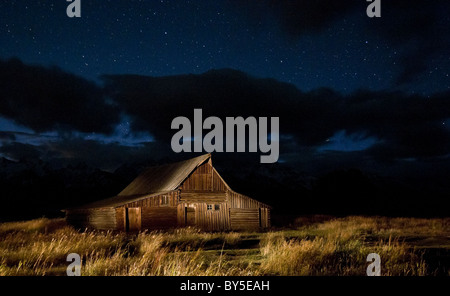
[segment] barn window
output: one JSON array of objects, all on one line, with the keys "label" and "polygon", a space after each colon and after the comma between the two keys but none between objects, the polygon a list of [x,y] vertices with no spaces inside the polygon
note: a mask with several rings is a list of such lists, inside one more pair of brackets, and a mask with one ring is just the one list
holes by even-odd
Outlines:
[{"label": "barn window", "polygon": [[210,210],[219,211],[220,209],[220,204],[216,204],[212,205],[213,204],[208,204],[207,206],[207,210],[212,211]]}]

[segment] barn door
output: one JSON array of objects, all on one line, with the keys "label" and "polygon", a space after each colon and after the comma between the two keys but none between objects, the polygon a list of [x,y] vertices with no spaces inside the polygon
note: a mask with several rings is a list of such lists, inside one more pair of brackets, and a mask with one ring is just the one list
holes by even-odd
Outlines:
[{"label": "barn door", "polygon": [[127,208],[126,211],[126,230],[129,231],[137,231],[141,230],[141,208]]},{"label": "barn door", "polygon": [[185,226],[195,226],[195,208],[187,207],[185,207]]},{"label": "barn door", "polygon": [[264,208],[260,208],[260,227],[264,228],[268,228],[270,227],[269,210],[270,209]]}]

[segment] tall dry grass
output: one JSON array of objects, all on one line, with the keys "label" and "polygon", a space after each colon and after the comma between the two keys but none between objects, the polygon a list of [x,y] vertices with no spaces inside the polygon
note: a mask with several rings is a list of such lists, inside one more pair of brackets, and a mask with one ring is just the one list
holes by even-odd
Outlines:
[{"label": "tall dry grass", "polygon": [[[209,233],[193,228],[176,229],[168,232],[142,232],[136,235],[129,235],[119,232],[85,230],[78,231],[67,225],[63,219],[38,219],[30,221],[0,224],[0,275],[65,275],[68,264],[65,259],[69,253],[78,253],[82,259],[82,275],[90,276],[129,275],[175,275],[354,275],[365,275],[367,266],[366,258],[369,253],[378,253],[382,258],[381,275],[429,275],[433,273],[420,250],[404,240],[412,235],[447,239],[450,235],[450,219],[429,219],[366,217],[349,217],[312,223],[292,229],[287,229],[262,233],[247,233],[227,232]],[[256,240],[255,246],[250,244]]]},{"label": "tall dry grass", "polygon": [[350,226],[347,230],[339,228],[337,232],[331,231],[322,236],[317,236],[312,239],[288,239],[280,233],[269,233],[265,235],[261,243],[261,251],[266,258],[261,265],[262,274],[289,276],[315,276],[319,275],[348,276],[354,275],[359,276],[365,275],[367,266],[366,259],[369,253],[378,253],[382,259],[382,275],[427,275],[427,266],[420,252],[413,250],[404,243],[397,240],[380,241],[373,245],[366,244],[358,233],[359,227]]},{"label": "tall dry grass", "polygon": [[[367,264],[361,264],[366,260],[368,253],[378,253],[382,259],[382,275],[434,275],[437,270],[432,270],[424,259],[424,249],[408,242],[408,240],[424,240],[435,239],[439,244],[436,248],[450,249],[450,218],[434,219],[405,218],[371,217],[352,216],[339,219],[334,219],[324,222],[298,228],[294,236],[291,230],[284,233],[289,233],[284,240],[279,239],[275,240],[268,238],[262,241],[264,251],[268,259],[261,265],[265,272],[284,275],[365,275]],[[449,276],[448,267],[444,267]],[[265,236],[275,236],[269,233]],[[286,264],[279,264],[282,260]]]},{"label": "tall dry grass", "polygon": [[136,236],[129,236],[123,233],[87,230],[80,232],[65,224],[63,220],[38,219],[31,221],[0,224],[0,275],[65,275],[67,265],[66,258],[69,253],[77,253],[82,257],[83,275],[99,275],[103,276],[114,275],[244,275],[249,273],[245,270],[234,266],[229,266],[223,253],[217,254],[206,254],[201,247],[211,242],[232,245],[240,239],[240,233],[205,233],[193,228],[179,229],[167,233],[159,232],[143,232]]}]

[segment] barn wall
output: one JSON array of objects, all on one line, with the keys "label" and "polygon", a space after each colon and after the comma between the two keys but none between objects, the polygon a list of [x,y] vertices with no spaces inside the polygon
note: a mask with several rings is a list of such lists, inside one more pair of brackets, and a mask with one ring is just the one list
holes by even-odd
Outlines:
[{"label": "barn wall", "polygon": [[266,207],[265,205],[253,199],[241,194],[235,192],[228,189],[227,194],[228,199],[230,207],[231,208],[257,208]]},{"label": "barn wall", "polygon": [[226,191],[227,189],[227,187],[220,176],[218,174],[216,170],[214,168],[212,175],[212,187],[213,185],[212,191]]},{"label": "barn wall", "polygon": [[203,191],[212,190],[212,168],[209,163],[205,163],[200,166],[184,181],[180,187],[180,189],[185,190],[199,190]]},{"label": "barn wall", "polygon": [[189,206],[189,204],[181,202],[177,206],[177,225],[181,227],[187,226],[185,224],[185,207]]},{"label": "barn wall", "polygon": [[115,230],[117,225],[116,220],[116,212],[114,208],[101,208],[99,209],[84,209],[68,210],[66,213],[66,219],[68,223],[76,227],[83,228],[91,228],[105,230]]},{"label": "barn wall", "polygon": [[[242,224],[246,224],[250,225],[246,228],[255,228],[255,227],[268,228],[271,226],[270,210],[268,206],[264,204],[246,196],[235,192],[231,190],[227,190],[227,194],[230,210],[230,225],[231,229],[237,229],[244,228]],[[245,214],[249,214],[248,219],[241,219]],[[238,211],[241,209],[243,211]]]},{"label": "barn wall", "polygon": [[261,228],[270,228],[271,226],[270,209],[268,208],[260,208],[260,212]]},{"label": "barn wall", "polygon": [[209,162],[207,162],[200,166],[181,184],[180,189],[187,191],[218,191],[225,192],[226,186],[220,177]]},{"label": "barn wall", "polygon": [[232,230],[236,230],[251,229],[255,230],[260,228],[260,214],[258,208],[247,209],[235,208],[230,208],[230,226]]},{"label": "barn wall", "polygon": [[142,210],[142,214],[141,218],[142,224],[142,228],[151,230],[154,229],[166,229],[173,228],[177,227],[177,207],[143,207]]},{"label": "barn wall", "polygon": [[117,208],[115,209],[116,213],[116,228],[119,230],[126,231],[125,220],[125,208]]},{"label": "barn wall", "polygon": [[[185,207],[195,208],[195,220],[196,226],[204,230],[211,231],[220,231],[229,229],[229,217],[227,204],[224,202],[208,202],[200,203],[198,202],[194,203],[182,202],[177,206],[178,220],[178,226],[185,226]],[[208,210],[207,207],[208,204],[212,205],[212,210]],[[215,205],[219,205],[219,209],[215,211]]]},{"label": "barn wall", "polygon": [[[163,229],[175,227],[177,226],[177,213],[176,209],[178,202],[178,191],[174,191],[168,193],[150,197],[134,202],[122,205],[115,209],[116,215],[116,221],[117,229],[121,230],[125,230],[125,208],[141,208],[141,225],[142,229]],[[167,203],[163,202],[167,201]]]},{"label": "barn wall", "polygon": [[[134,202],[133,202],[120,206],[121,208],[142,207],[174,207],[177,205],[178,201],[178,193],[177,191],[173,191],[168,193],[150,197]],[[163,201],[169,202],[165,205]]]},{"label": "barn wall", "polygon": [[226,193],[224,192],[209,191],[205,192],[186,191],[182,191],[180,194],[180,202],[194,203],[198,202],[209,203],[218,203],[225,202],[226,200]]},{"label": "barn wall", "polygon": [[[266,205],[246,196],[230,190],[209,162],[198,167],[185,181],[180,187],[180,203],[177,208],[178,225],[184,226],[186,221],[185,212],[185,207],[195,207],[195,215],[196,225],[201,228],[207,230],[224,230],[232,228],[230,217],[232,212],[234,216],[234,225],[235,229],[255,229],[260,227],[265,228],[270,227],[270,212]],[[207,204],[220,204],[220,211],[207,210]],[[249,211],[238,211],[234,209],[245,209]],[[243,216],[251,215],[247,217]]]},{"label": "barn wall", "polygon": [[214,210],[214,204],[210,204],[213,206],[213,210],[207,210],[208,203],[197,203],[196,206],[195,217],[197,226],[202,229],[209,230],[219,230],[217,231],[229,229],[228,220],[228,214],[227,207],[225,203],[219,203],[220,209],[218,210]]},{"label": "barn wall", "polygon": [[[177,207],[173,206],[162,206],[160,207],[141,207],[141,227],[143,230],[146,229],[152,230],[159,229],[165,229],[174,228],[178,226],[177,221]],[[126,230],[125,217],[125,207],[115,208],[116,214],[116,221],[117,229],[125,231]],[[128,208],[132,208],[131,206]]]}]

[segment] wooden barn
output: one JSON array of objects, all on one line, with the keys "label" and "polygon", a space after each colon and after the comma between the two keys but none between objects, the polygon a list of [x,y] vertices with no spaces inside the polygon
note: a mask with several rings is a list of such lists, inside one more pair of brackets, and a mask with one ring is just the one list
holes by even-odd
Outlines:
[{"label": "wooden barn", "polygon": [[146,229],[163,229],[188,226],[195,226],[208,231],[255,229],[262,229],[270,227],[270,206],[232,190],[213,167],[210,154],[207,154],[181,162],[148,168],[116,196],[80,207],[66,210],[66,220],[74,226],[110,230],[134,231]]}]

